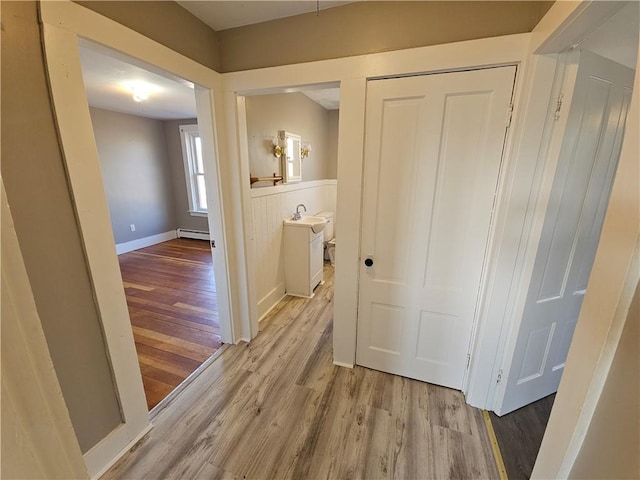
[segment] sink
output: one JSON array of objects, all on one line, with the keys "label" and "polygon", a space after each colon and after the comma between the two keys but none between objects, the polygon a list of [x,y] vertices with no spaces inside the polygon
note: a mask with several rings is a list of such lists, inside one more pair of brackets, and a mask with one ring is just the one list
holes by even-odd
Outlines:
[{"label": "sink", "polygon": [[288,226],[293,226],[309,228],[313,231],[313,233],[317,234],[323,231],[328,221],[323,217],[313,216],[302,216],[299,221],[292,218],[284,219],[284,224]]}]

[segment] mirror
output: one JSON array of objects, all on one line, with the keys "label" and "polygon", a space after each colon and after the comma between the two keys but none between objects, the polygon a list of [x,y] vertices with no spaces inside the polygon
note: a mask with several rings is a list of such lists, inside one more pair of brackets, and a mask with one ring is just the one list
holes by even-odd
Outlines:
[{"label": "mirror", "polygon": [[282,157],[282,164],[283,178],[284,183],[298,182],[302,181],[301,162],[301,136],[299,135],[284,131],[279,131],[279,137],[280,143],[284,150]]}]

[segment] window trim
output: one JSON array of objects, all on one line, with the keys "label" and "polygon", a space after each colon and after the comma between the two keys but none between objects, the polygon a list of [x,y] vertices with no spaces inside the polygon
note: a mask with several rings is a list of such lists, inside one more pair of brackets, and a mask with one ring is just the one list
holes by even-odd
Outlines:
[{"label": "window trim", "polygon": [[[195,137],[200,137],[199,132],[198,124],[187,124],[179,126],[180,133],[182,154],[189,207],[188,211],[191,216],[208,217],[208,207],[199,205],[198,197],[199,192],[196,180],[196,176],[200,175],[204,177],[204,173],[201,174],[196,171],[195,164],[195,159],[192,153],[195,148]],[[205,196],[206,194],[206,186],[205,188]]]}]

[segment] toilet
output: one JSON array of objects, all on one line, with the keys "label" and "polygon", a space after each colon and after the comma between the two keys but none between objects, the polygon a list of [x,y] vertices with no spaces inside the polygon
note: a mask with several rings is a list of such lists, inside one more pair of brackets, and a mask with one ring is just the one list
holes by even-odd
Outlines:
[{"label": "toilet", "polygon": [[324,259],[330,261],[331,265],[335,265],[335,247],[334,224],[334,213],[329,211],[323,211],[314,215],[327,219],[327,224],[323,231],[323,241],[325,249],[324,252]]},{"label": "toilet", "polygon": [[332,266],[335,266],[335,236],[333,239],[327,242],[326,251],[328,255],[330,262]]}]

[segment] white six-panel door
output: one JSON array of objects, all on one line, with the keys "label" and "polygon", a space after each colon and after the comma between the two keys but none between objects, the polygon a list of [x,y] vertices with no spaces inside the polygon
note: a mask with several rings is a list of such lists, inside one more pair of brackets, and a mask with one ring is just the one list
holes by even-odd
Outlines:
[{"label": "white six-panel door", "polygon": [[633,70],[584,50],[581,54],[574,91],[557,167],[516,344],[501,405],[496,409],[498,414],[505,414],[557,391],[587,285],[599,238],[620,151],[634,76]]},{"label": "white six-panel door", "polygon": [[359,309],[358,314],[357,363],[364,366],[458,389],[462,388],[499,172],[516,67],[501,67],[481,70],[369,81],[367,89]]}]

